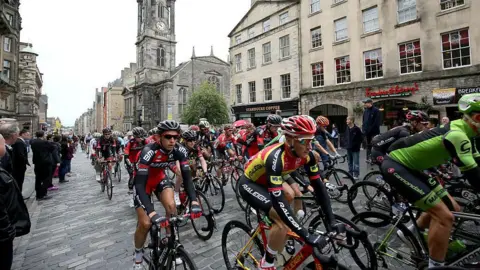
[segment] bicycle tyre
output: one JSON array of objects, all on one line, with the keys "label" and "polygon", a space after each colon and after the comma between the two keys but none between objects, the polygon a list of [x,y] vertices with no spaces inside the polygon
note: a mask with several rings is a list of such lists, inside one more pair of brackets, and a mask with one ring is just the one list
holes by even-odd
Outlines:
[{"label": "bicycle tyre", "polygon": [[[347,197],[348,191],[348,189],[356,183],[356,182],[352,175],[346,171],[342,169],[340,169],[334,168],[336,169],[332,170],[327,173],[325,178],[328,179],[330,183],[333,183],[338,186],[342,186],[342,187],[346,185],[346,190],[342,190],[340,196],[338,197],[332,198],[341,203],[347,203],[348,199]],[[335,181],[335,183],[329,179],[333,174]],[[346,195],[344,199],[341,199],[343,195],[344,194]],[[340,175],[344,175],[342,177],[338,176]]]},{"label": "bicycle tyre", "polygon": [[118,178],[118,182],[122,182],[121,181],[122,172],[120,164],[117,162],[117,166],[116,177]]},{"label": "bicycle tyre", "polygon": [[[369,211],[360,213],[352,218],[351,220],[356,226],[360,221],[368,227],[372,227],[377,228],[389,226],[395,224],[390,216],[385,214],[371,211]],[[409,253],[416,261],[416,267],[418,267],[418,264],[429,258],[424,257],[420,242],[415,236],[403,223],[399,222],[397,225],[395,230],[400,230],[403,234],[405,238],[409,243],[405,243],[409,248],[414,250]],[[383,219],[383,222],[379,223],[366,222],[366,218],[372,218]],[[374,251],[378,261],[381,255],[377,254],[377,250]],[[370,226],[366,224],[381,224],[378,226]],[[378,240],[380,241],[384,241],[384,238]],[[377,242],[373,245],[376,246]]]},{"label": "bicycle tyre", "polygon": [[102,193],[105,192],[105,183],[107,182],[106,179],[107,177],[106,172],[102,171],[103,178],[102,178],[100,182],[102,183],[100,183],[101,187],[101,191]]},{"label": "bicycle tyre", "polygon": [[236,192],[236,184],[241,175],[243,175],[243,169],[235,166],[232,171],[230,178],[231,185],[234,192]]},{"label": "bicycle tyre", "polygon": [[[392,215],[392,205],[394,204],[394,200],[393,195],[380,184],[375,182],[369,181],[362,181],[354,184],[348,191],[348,205],[353,215],[357,215],[359,213],[355,207],[358,206],[358,200],[354,200],[358,197],[357,196],[360,189],[364,192],[365,196],[371,201],[375,199],[375,196],[378,196],[378,192],[385,194],[389,204],[387,207],[389,209],[382,209]],[[368,186],[374,187],[377,191],[374,196],[370,196],[370,192],[366,191]],[[374,211],[369,208],[365,211]],[[371,207],[370,205],[367,206]]]},{"label": "bicycle tyre", "polygon": [[236,186],[236,190],[235,194],[236,196],[237,202],[242,210],[245,211],[247,206],[247,202],[243,200],[243,199],[239,193],[239,183],[241,182],[237,181]]},{"label": "bicycle tyre", "polygon": [[[349,249],[349,252],[356,264],[363,270],[375,270],[378,268],[378,264],[373,246],[367,238],[365,239],[354,239],[360,241],[366,251],[368,261],[367,266],[363,263],[355,251],[359,247],[358,242],[355,249]],[[338,215],[334,213],[335,220],[347,225],[355,231],[360,232],[360,228],[354,223],[348,219]],[[308,229],[315,231],[317,227],[323,223],[322,215],[317,215],[310,221]]]},{"label": "bicycle tyre", "polygon": [[225,205],[225,193],[223,187],[223,185],[220,180],[216,177],[212,177],[212,179],[208,180],[207,179],[207,183],[202,191],[206,196],[211,195],[211,197],[216,196],[220,196],[220,203],[218,204],[213,204],[210,200],[210,204],[213,210],[216,214],[220,213],[223,209]]},{"label": "bicycle tyre", "polygon": [[[178,257],[182,258],[184,269],[187,269],[194,270],[198,269],[192,257],[191,256],[185,249],[182,245],[178,245],[176,248],[173,259],[172,257],[171,259],[173,264],[175,264],[175,259]],[[187,266],[187,268],[184,267]],[[176,268],[175,266],[174,270]]]},{"label": "bicycle tyre", "polygon": [[110,172],[107,172],[107,184],[106,186],[108,199],[111,200],[113,196],[113,183],[112,176]]},{"label": "bicycle tyre", "polygon": [[[229,260],[228,255],[227,245],[230,241],[227,239],[229,231],[234,228],[238,228],[242,230],[251,238],[254,232],[248,225],[236,220],[232,220],[226,224],[223,230],[222,235],[221,246],[222,244],[222,252],[226,268],[226,269],[231,270],[236,270],[239,268],[237,267],[233,267],[230,261]],[[253,240],[255,246],[257,247],[263,257],[265,250],[264,252],[264,247],[261,240],[260,240],[257,235]],[[259,260],[262,258],[257,258],[255,259]]]},{"label": "bicycle tyre", "polygon": [[[201,234],[202,230],[202,228],[197,229],[197,227],[193,219],[191,219],[191,223],[194,230],[197,235],[200,239],[205,241],[210,239],[213,234],[214,230],[214,223],[211,206],[210,203],[206,197],[202,192],[198,191],[196,191],[197,199],[199,202],[202,208],[203,215],[207,221],[208,225],[208,234],[204,235]],[[207,209],[203,208],[206,204]]]}]

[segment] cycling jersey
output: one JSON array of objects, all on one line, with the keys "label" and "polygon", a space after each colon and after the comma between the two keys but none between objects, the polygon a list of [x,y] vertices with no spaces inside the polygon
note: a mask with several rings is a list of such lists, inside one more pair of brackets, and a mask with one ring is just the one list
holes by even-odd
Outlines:
[{"label": "cycling jersey", "polygon": [[371,143],[373,148],[383,153],[384,154],[386,154],[389,147],[397,140],[401,138],[408,137],[410,134],[410,127],[408,126],[399,126],[393,128],[389,130],[384,133],[377,135],[372,139]]},{"label": "cycling jersey", "polygon": [[95,149],[97,153],[101,154],[101,157],[106,158],[112,157],[120,153],[120,150],[121,146],[119,141],[114,139],[111,136],[108,140],[102,136],[101,136],[98,141],[96,141],[95,145]]},{"label": "cycling jersey", "polygon": [[135,163],[137,160],[138,155],[144,147],[146,143],[143,139],[140,143],[135,140],[137,139],[132,139],[128,141],[125,147],[124,154],[124,155],[128,156],[128,160],[132,163]]},{"label": "cycling jersey", "polygon": [[144,208],[148,215],[155,210],[149,196],[153,191],[162,192],[161,184],[165,178],[165,168],[175,166],[176,161],[180,161],[180,169],[185,189],[191,201],[195,201],[196,197],[195,190],[192,181],[191,173],[187,158],[188,153],[186,148],[179,144],[177,144],[173,150],[167,153],[158,143],[150,143],[144,147],[140,154],[138,168],[135,178],[135,198],[140,207]]},{"label": "cycling jersey", "polygon": [[226,149],[228,144],[236,143],[236,139],[233,135],[233,134],[229,137],[226,136],[225,133],[222,133],[217,139],[216,148],[220,151],[224,150]]}]

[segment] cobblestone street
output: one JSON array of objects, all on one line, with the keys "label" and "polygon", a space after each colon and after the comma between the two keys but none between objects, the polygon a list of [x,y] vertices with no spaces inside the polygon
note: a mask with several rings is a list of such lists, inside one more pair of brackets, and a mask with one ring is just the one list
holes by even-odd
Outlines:
[{"label": "cobblestone street", "polygon": [[[63,184],[59,184],[61,190],[48,192],[54,197],[50,200],[38,202],[34,200],[34,193],[27,202],[32,220],[32,226],[30,234],[15,240],[13,269],[130,269],[132,265],[133,243],[133,236],[136,220],[134,209],[128,206],[129,198],[127,184],[127,176],[124,169],[122,182],[115,184],[113,197],[110,202],[105,193],[101,193],[99,185],[95,182],[93,169],[83,153],[77,153],[72,162],[72,168],[73,176],[69,178],[70,182]],[[200,269],[225,269],[221,248],[221,236],[224,225],[229,221],[235,219],[245,222],[244,212],[240,210],[230,185],[226,185],[226,205],[223,211],[216,216],[217,230],[209,241],[203,241],[198,239],[190,225],[183,229],[180,238],[187,251],[194,257],[195,262]],[[347,206],[333,202],[334,212],[347,217],[351,216]],[[32,170],[28,169],[26,185],[34,185]],[[31,186],[25,188],[24,195],[32,190]],[[156,205],[157,210],[162,206]],[[364,173],[366,168],[361,168]],[[59,180],[54,178],[55,183]]]}]

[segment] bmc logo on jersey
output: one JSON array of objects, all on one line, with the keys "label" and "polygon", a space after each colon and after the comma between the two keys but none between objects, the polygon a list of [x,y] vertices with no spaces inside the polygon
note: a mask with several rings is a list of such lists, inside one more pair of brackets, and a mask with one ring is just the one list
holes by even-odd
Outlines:
[{"label": "bmc logo on jersey", "polygon": [[143,158],[145,161],[150,161],[154,154],[154,152],[155,151],[151,150],[147,152]]}]

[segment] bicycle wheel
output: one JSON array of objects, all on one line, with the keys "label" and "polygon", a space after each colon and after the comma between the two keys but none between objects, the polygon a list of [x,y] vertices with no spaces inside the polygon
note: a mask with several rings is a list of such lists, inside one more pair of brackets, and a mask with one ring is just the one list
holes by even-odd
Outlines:
[{"label": "bicycle wheel", "polygon": [[387,190],[380,184],[376,182],[368,181],[363,181],[355,184],[349,189],[348,194],[348,205],[354,216],[361,212],[370,211],[375,211],[383,213],[390,215],[392,211],[392,206],[394,203],[394,199],[390,192]]},{"label": "bicycle wheel", "polygon": [[206,180],[207,181],[205,186],[203,190],[202,190],[209,200],[211,206],[215,213],[220,213],[223,209],[225,205],[225,195],[222,183],[221,182],[217,177],[213,176],[212,179]]},{"label": "bicycle wheel", "polygon": [[108,199],[111,200],[113,195],[113,183],[112,176],[110,172],[107,172],[106,177],[107,175],[107,179],[106,186]]},{"label": "bicycle wheel", "polygon": [[[367,181],[377,183],[384,187],[385,189],[389,191],[391,190],[390,186],[386,183],[381,172],[379,171],[371,171],[373,172],[369,172],[363,179],[363,181]],[[365,194],[369,195],[367,190],[364,190]]]},{"label": "bicycle wheel", "polygon": [[118,161],[116,166],[117,166],[116,170],[117,169],[115,174],[116,178],[117,176],[118,182],[121,182],[121,178],[122,172],[120,164],[119,165]]},{"label": "bicycle wheel", "polygon": [[[245,217],[246,223],[249,227],[253,229],[257,227],[258,225],[257,210],[253,209],[251,206],[247,205],[246,208],[245,213]],[[264,214],[262,211],[261,213],[262,217]]]},{"label": "bicycle wheel", "polygon": [[[383,268],[409,270],[417,269],[420,262],[429,259],[423,255],[424,253],[418,240],[415,236],[403,223],[399,223],[394,227],[395,223],[390,216],[382,213],[368,211],[360,213],[350,220],[360,228],[368,232],[369,239],[373,245],[378,262]],[[374,222],[374,219],[380,220]]]},{"label": "bicycle wheel", "polygon": [[236,185],[240,176],[243,175],[244,172],[242,168],[235,166],[232,171],[230,178],[231,186],[235,193],[236,191]]},{"label": "bicycle wheel", "polygon": [[329,183],[336,186],[336,191],[328,191],[331,198],[336,200],[341,203],[347,203],[348,198],[347,197],[348,189],[356,182],[351,174],[344,170],[335,168],[327,173],[325,178],[328,179]]},{"label": "bicycle wheel", "polygon": [[[339,262],[343,264],[352,266],[355,264],[359,269],[366,270],[366,269],[373,270],[377,269],[378,265],[373,246],[367,238],[363,239],[353,239],[347,240],[347,245],[352,245],[355,247],[350,249],[342,247],[336,244],[329,243],[321,252],[325,254],[330,252],[333,250],[335,254],[337,254]],[[359,232],[361,231],[353,222],[341,216],[334,214],[335,219],[336,219],[335,223],[341,223],[345,225],[348,229]],[[322,215],[318,215],[313,218],[308,227],[309,231],[317,231],[322,232],[326,230],[324,230],[317,228],[323,224]],[[349,251],[348,254],[344,254],[341,258],[339,257],[342,250],[346,249]],[[359,250],[360,244],[364,247],[361,251]],[[353,262],[349,259],[353,259]]]},{"label": "bicycle wheel", "polygon": [[196,193],[198,201],[202,209],[203,214],[200,218],[196,219],[191,219],[191,223],[194,230],[198,237],[203,240],[209,240],[213,234],[214,230],[214,219],[210,204],[208,200],[202,192],[198,191]]},{"label": "bicycle wheel", "polygon": [[100,183],[101,187],[101,192],[103,193],[105,190],[105,183],[107,183],[107,178],[106,180],[107,176],[107,172],[105,170],[103,171],[102,172],[103,177],[100,182],[102,183]]},{"label": "bicycle wheel", "polygon": [[247,206],[247,202],[243,200],[243,199],[239,193],[239,181],[237,181],[236,186],[236,191],[235,193],[237,201],[241,209],[245,211]]},{"label": "bicycle wheel", "polygon": [[[172,269],[178,269],[178,267],[181,267],[181,269],[185,269],[194,270],[198,269],[195,264],[193,259],[184,248],[183,246],[179,245],[178,244],[174,253],[172,253],[171,262]],[[176,258],[180,258],[182,262],[181,264],[177,265],[175,265],[175,260]]]},{"label": "bicycle wheel", "polygon": [[[222,252],[226,268],[227,270],[248,269],[257,269],[260,261],[264,254],[264,247],[260,238],[256,236],[252,239],[254,232],[245,224],[239,221],[233,220],[226,224],[222,233]],[[235,242],[243,239],[244,241],[238,245]],[[242,254],[238,253],[243,250]],[[250,241],[250,239],[254,240]]]}]

